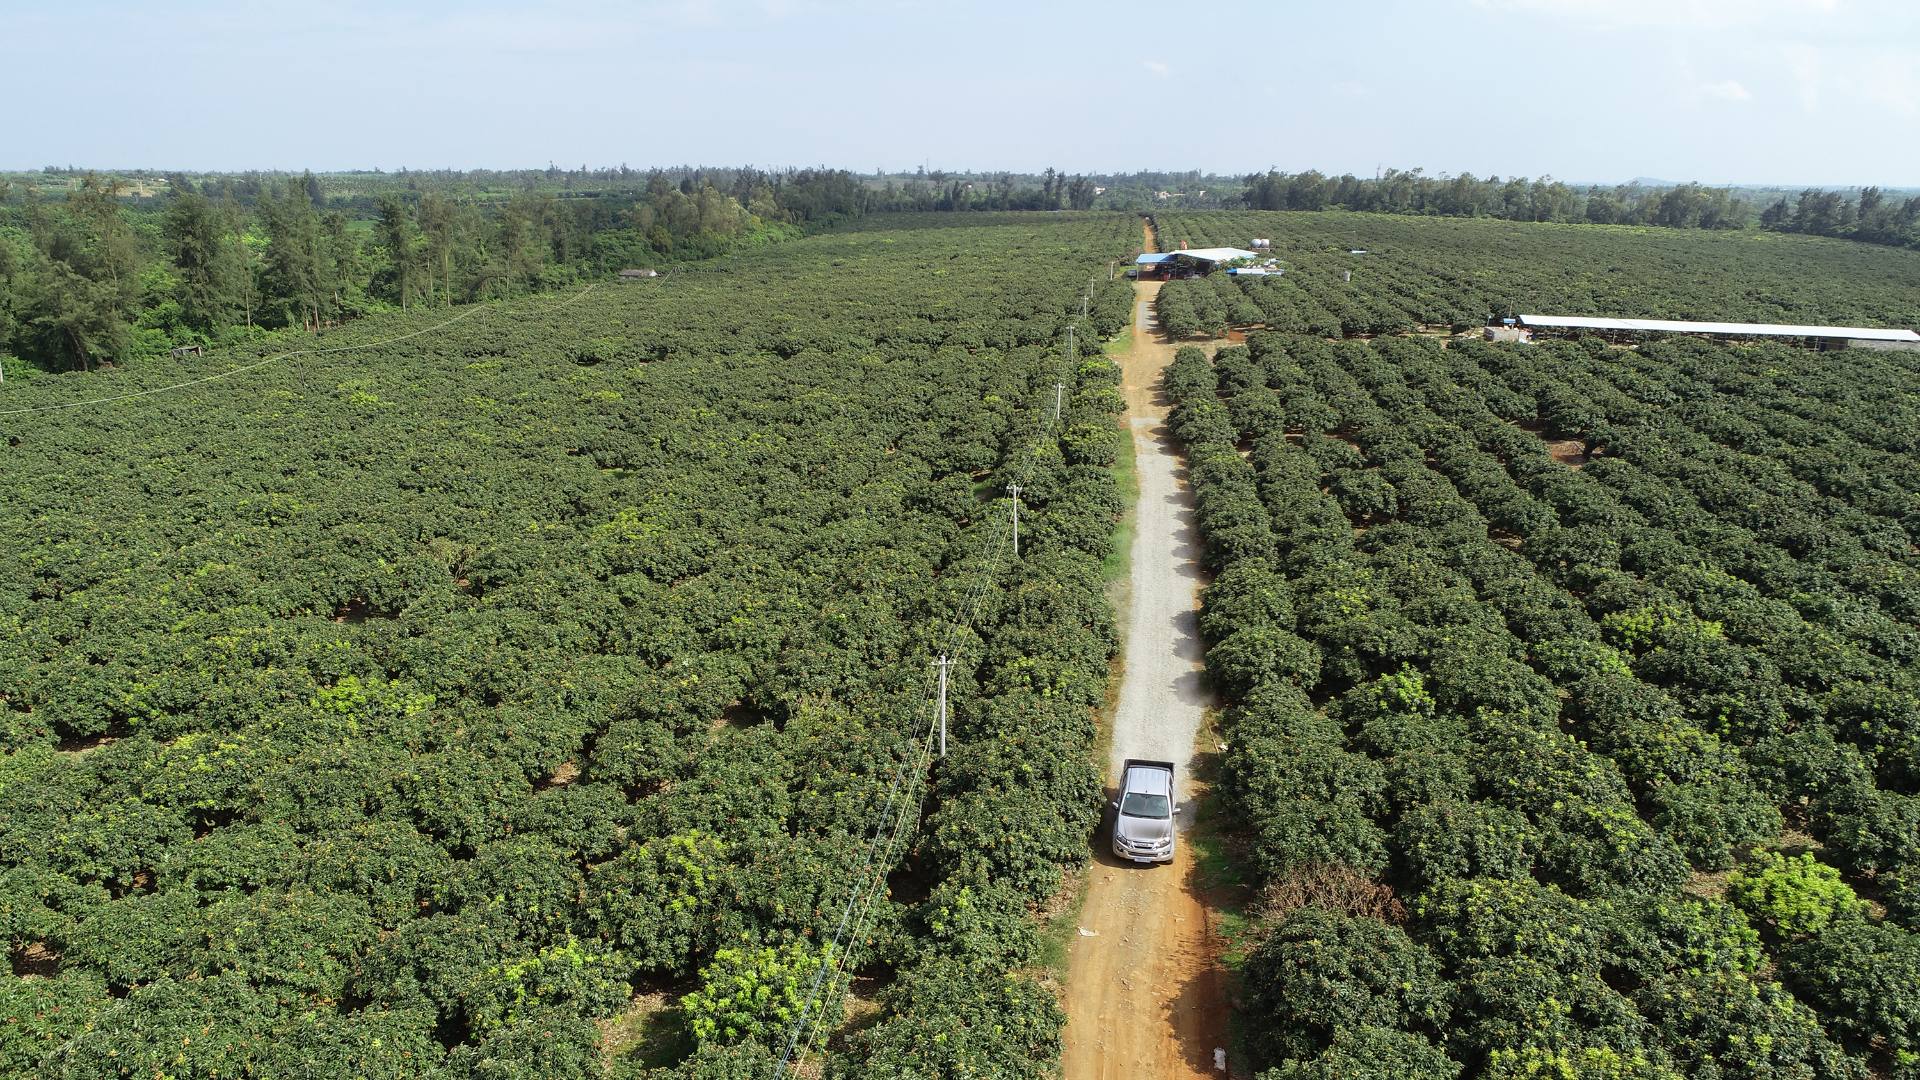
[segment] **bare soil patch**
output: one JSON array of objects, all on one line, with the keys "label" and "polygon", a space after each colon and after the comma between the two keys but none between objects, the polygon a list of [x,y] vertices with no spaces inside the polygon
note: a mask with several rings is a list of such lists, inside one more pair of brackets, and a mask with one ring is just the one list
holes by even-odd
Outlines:
[{"label": "bare soil patch", "polygon": [[83,756],[91,752],[119,741],[124,736],[110,732],[88,736],[75,736],[64,739],[56,744],[55,749],[57,753],[76,756]]},{"label": "bare soil patch", "polygon": [[1579,469],[1591,460],[1591,456],[1582,440],[1570,440],[1549,441],[1547,448],[1549,454],[1555,461],[1574,469]]},{"label": "bare soil patch", "polygon": [[11,969],[14,976],[23,978],[36,977],[50,978],[58,974],[61,966],[61,955],[40,942],[30,942],[13,949],[10,955]]},{"label": "bare soil patch", "polygon": [[540,779],[535,785],[534,789],[536,793],[571,784],[580,776],[582,769],[578,762],[570,759],[556,766],[549,775]]}]

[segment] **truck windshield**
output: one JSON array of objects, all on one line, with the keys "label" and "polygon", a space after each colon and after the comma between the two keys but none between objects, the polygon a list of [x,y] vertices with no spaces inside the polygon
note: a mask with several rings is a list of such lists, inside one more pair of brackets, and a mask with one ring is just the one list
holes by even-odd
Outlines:
[{"label": "truck windshield", "polygon": [[1165,795],[1130,793],[1125,796],[1120,812],[1125,815],[1146,818],[1166,818],[1170,816],[1168,799]]}]

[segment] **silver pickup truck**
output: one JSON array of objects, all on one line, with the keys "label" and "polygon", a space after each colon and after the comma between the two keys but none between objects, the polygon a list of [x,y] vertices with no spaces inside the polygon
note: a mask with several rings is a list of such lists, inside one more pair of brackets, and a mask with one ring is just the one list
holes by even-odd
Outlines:
[{"label": "silver pickup truck", "polygon": [[1121,858],[1140,863],[1168,863],[1174,859],[1174,815],[1178,808],[1174,801],[1174,766],[1172,762],[1129,759],[1123,765],[1118,799],[1111,804],[1117,812],[1113,832],[1113,851]]}]

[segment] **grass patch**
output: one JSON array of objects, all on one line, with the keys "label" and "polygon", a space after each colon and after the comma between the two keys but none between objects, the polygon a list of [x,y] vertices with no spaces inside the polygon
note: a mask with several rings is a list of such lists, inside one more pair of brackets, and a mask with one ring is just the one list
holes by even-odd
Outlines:
[{"label": "grass patch", "polygon": [[[1197,804],[1193,822],[1182,838],[1193,858],[1195,877],[1215,915],[1215,930],[1221,945],[1219,960],[1227,974],[1229,1002],[1240,1000],[1240,979],[1256,927],[1252,909],[1257,896],[1245,867],[1239,862],[1237,842],[1222,800],[1217,793],[1222,757],[1218,710],[1208,710],[1196,743],[1194,778],[1200,785],[1189,800]],[[1249,1062],[1247,1020],[1237,1008],[1228,1009],[1227,1044],[1229,1062]]]},{"label": "grass patch", "polygon": [[1126,507],[1111,535],[1110,549],[1102,564],[1102,580],[1109,585],[1129,578],[1132,548],[1135,536],[1135,506],[1139,494],[1136,455],[1131,429],[1123,415],[1122,420],[1122,436],[1116,460],[1112,470],[1116,486]]},{"label": "grass patch", "polygon": [[1224,754],[1224,740],[1219,730],[1220,710],[1209,709],[1197,737],[1194,778],[1204,786],[1190,834],[1200,886],[1237,911],[1251,903],[1253,895],[1251,877],[1237,860],[1231,833],[1231,822],[1227,821],[1223,803],[1213,790],[1220,780],[1220,768]]},{"label": "grass patch", "polygon": [[1117,335],[1104,343],[1103,348],[1104,354],[1111,357],[1122,355],[1131,350],[1133,341],[1133,329],[1130,321],[1128,326]]},{"label": "grass patch", "polygon": [[1064,986],[1067,980],[1072,945],[1078,935],[1079,921],[1086,897],[1090,879],[1086,865],[1072,873],[1062,887],[1062,894],[1053,906],[1054,910],[1047,918],[1041,937],[1036,966],[1043,970],[1059,985]]},{"label": "grass patch", "polygon": [[1229,890],[1251,894],[1251,887],[1231,852],[1228,839],[1221,833],[1218,801],[1209,794],[1204,801],[1192,832],[1195,863],[1200,885],[1207,890]]},{"label": "grass patch", "polygon": [[625,1010],[616,1016],[600,1022],[601,1032],[600,1046],[603,1058],[610,1066],[617,1062],[628,1067],[660,1068],[673,1065],[689,1056],[695,1048],[691,1031],[687,1027],[683,1013],[672,1004],[671,996],[663,991],[636,996]]},{"label": "grass patch", "polygon": [[1203,796],[1193,825],[1183,837],[1193,855],[1198,883],[1210,898],[1217,913],[1219,934],[1225,944],[1221,959],[1226,969],[1237,974],[1245,957],[1244,945],[1253,922],[1250,909],[1255,893],[1234,855],[1232,840],[1226,835],[1219,799],[1210,792]]},{"label": "grass patch", "polygon": [[1196,873],[1211,897],[1215,921],[1214,926],[1220,945],[1219,962],[1225,970],[1228,988],[1227,1046],[1230,1062],[1251,1062],[1249,1020],[1237,1005],[1242,996],[1242,976],[1248,956],[1255,942],[1256,921],[1250,910],[1254,894],[1244,881],[1220,829],[1218,800],[1210,796],[1203,802],[1195,823],[1184,839],[1194,854]]}]

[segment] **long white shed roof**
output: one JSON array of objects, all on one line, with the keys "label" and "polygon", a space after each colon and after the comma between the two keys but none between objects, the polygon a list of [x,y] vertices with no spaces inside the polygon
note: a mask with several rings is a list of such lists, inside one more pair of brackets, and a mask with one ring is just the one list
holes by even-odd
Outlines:
[{"label": "long white shed roof", "polygon": [[1196,260],[1214,263],[1226,262],[1241,259],[1250,259],[1258,257],[1254,251],[1228,247],[1208,248],[1189,249],[1171,253],[1177,255],[1182,255]]},{"label": "long white shed roof", "polygon": [[1920,334],[1912,330],[1857,327],[1639,319],[1625,319],[1569,316],[1521,315],[1518,320],[1526,326],[1538,328],[1582,329],[1619,331],[1712,334],[1734,336],[1785,337],[1920,342]]}]

